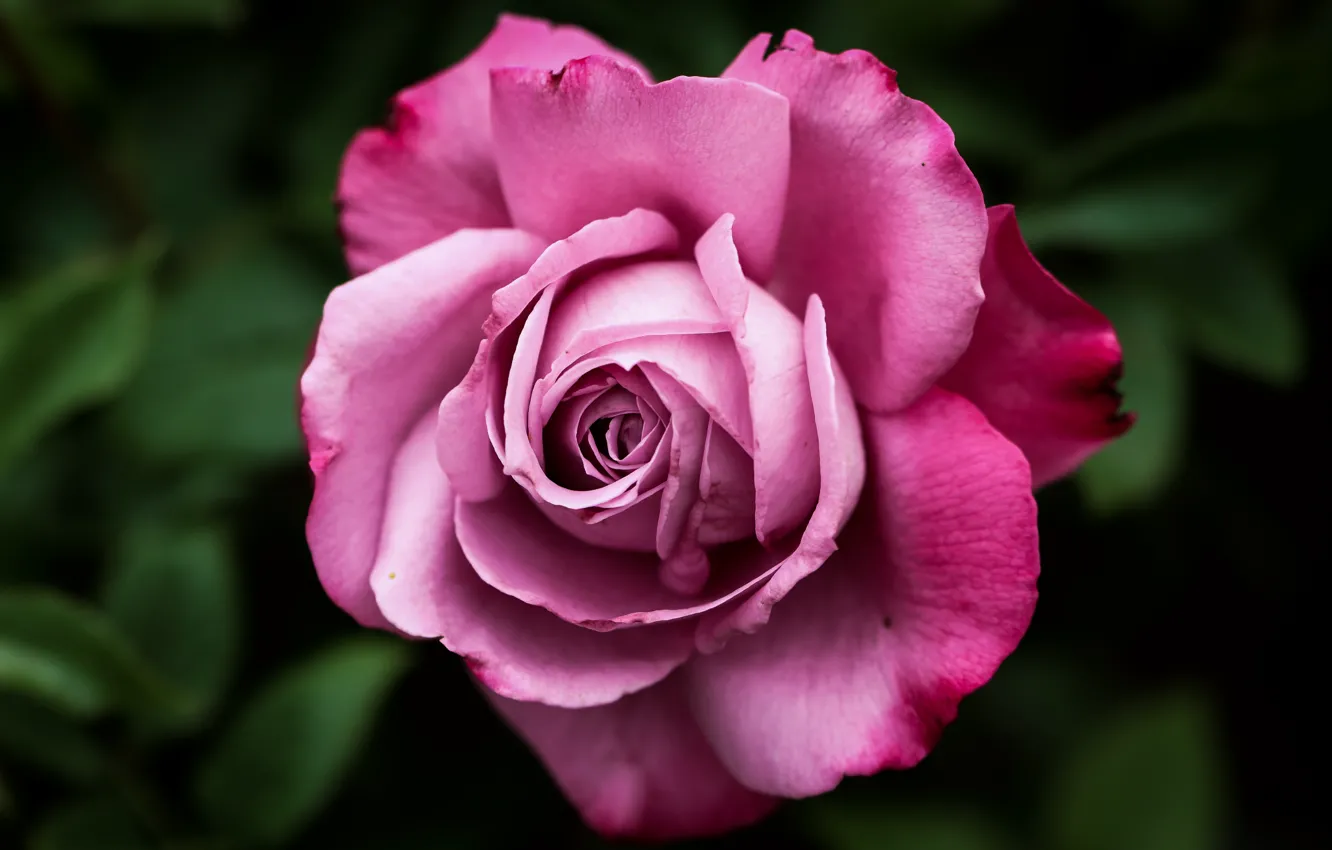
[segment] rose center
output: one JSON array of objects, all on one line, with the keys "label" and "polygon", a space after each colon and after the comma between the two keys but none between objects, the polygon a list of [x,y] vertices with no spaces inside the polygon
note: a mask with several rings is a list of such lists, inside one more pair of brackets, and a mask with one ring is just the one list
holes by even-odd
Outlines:
[{"label": "rose center", "polygon": [[584,458],[595,465],[610,478],[615,479],[634,467],[641,465],[641,460],[635,463],[629,461],[630,456],[641,443],[644,431],[644,423],[642,415],[636,411],[601,417],[592,424],[582,442],[581,449]]},{"label": "rose center", "polygon": [[563,486],[578,490],[597,489],[634,474],[652,461],[669,427],[670,416],[645,379],[635,371],[598,369],[584,376],[568,389],[543,429],[543,438],[546,472]]}]

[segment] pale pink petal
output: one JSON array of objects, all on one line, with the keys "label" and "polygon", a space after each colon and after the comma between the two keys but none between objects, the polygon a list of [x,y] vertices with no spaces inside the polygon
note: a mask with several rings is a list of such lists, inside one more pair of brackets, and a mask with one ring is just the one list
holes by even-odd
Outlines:
[{"label": "pale pink petal", "polygon": [[913,765],[926,755],[955,713],[960,699],[986,682],[1023,635],[1034,610],[1039,562],[1035,507],[1026,460],[967,400],[936,389],[899,415],[865,417],[873,482],[858,512],[839,538],[840,550],[777,605],[767,626],[755,634],[735,636],[721,653],[694,658],[687,667],[695,716],[724,763],[748,788],[794,798],[830,791],[842,777]]},{"label": "pale pink petal", "polygon": [[755,497],[753,463],[752,458],[725,432],[709,423],[704,456],[699,480],[700,498],[703,510],[697,531],[699,544],[709,546],[742,539],[752,535],[754,527]]},{"label": "pale pink petal", "polygon": [[660,213],[647,209],[637,208],[618,216],[593,221],[566,238],[551,244],[527,274],[497,292],[492,303],[492,314],[486,325],[486,334],[493,338],[521,315],[546,288],[567,278],[584,267],[600,260],[616,260],[643,254],[662,254],[674,252],[679,244],[679,235],[674,225]]},{"label": "pale pink petal", "polygon": [[[538,508],[555,524],[578,539],[596,546],[643,552],[653,552],[656,520],[670,459],[673,428],[661,420],[652,408],[660,400],[651,398],[652,405],[644,404],[644,398],[626,387],[626,383],[640,392],[652,390],[646,381],[631,380],[633,373],[607,370],[602,376],[611,380],[619,379],[612,389],[598,395],[578,393],[576,388],[557,410],[541,436],[549,449],[551,441],[571,443],[548,459],[543,475],[551,480],[534,489],[548,491],[557,503],[535,499]],[[575,415],[585,421],[596,400],[612,395],[632,396],[636,409],[646,409],[650,418],[656,423],[637,463],[620,471],[618,476],[592,474],[598,467],[583,457],[583,451],[575,444],[564,420]],[[597,504],[589,508],[571,509],[561,505],[566,495],[561,488],[601,491],[592,495]],[[605,486],[618,479],[630,478],[630,486],[619,496],[608,496]],[[581,461],[586,473],[579,477],[569,475],[569,465]],[[566,458],[560,463],[560,453],[577,455],[577,461]],[[584,379],[577,384],[595,386],[597,382]],[[578,430],[585,430],[582,421],[576,423]],[[581,406],[589,399],[586,409]]]},{"label": "pale pink petal", "polygon": [[[502,414],[505,439],[502,449],[504,471],[543,504],[580,511],[601,507],[614,507],[636,499],[640,483],[645,477],[651,466],[641,467],[620,478],[593,490],[575,490],[557,483],[547,474],[536,448],[542,441],[539,431],[543,424],[540,406],[542,387],[535,379],[536,364],[554,292],[553,288],[543,292],[521,328],[505,386]],[[586,361],[583,365],[588,369],[614,362],[609,357],[596,361]],[[569,370],[570,382],[584,377],[586,371]]]},{"label": "pale pink petal", "polygon": [[741,442],[754,456],[755,526],[757,539],[765,543],[779,538],[798,527],[808,516],[818,496],[819,473],[815,458],[817,440],[814,411],[804,361],[803,334],[799,319],[762,289],[747,281],[742,273],[731,234],[734,216],[722,215],[696,244],[695,253],[704,279],[728,324],[746,376],[745,384],[753,426],[753,443]]},{"label": "pale pink petal", "polygon": [[613,480],[610,476],[586,458],[581,447],[585,428],[583,420],[590,408],[611,392],[625,392],[621,387],[571,397],[556,408],[543,434],[543,452],[548,475],[555,481],[572,489],[592,489]]},{"label": "pale pink petal", "polygon": [[657,579],[658,559],[655,554],[609,549],[581,541],[548,520],[517,486],[510,486],[495,500],[472,503],[459,501],[455,518],[457,538],[478,576],[490,586],[525,603],[548,610],[564,620],[592,630],[604,631],[688,619],[743,595],[776,569],[776,562],[758,557],[742,557],[696,597],[684,597],[663,587]]},{"label": "pale pink petal", "polygon": [[508,328],[547,287],[557,284],[589,263],[641,254],[666,252],[675,249],[678,237],[673,226],[659,214],[644,210],[635,210],[623,216],[594,222],[569,238],[549,246],[523,275],[495,292],[484,328],[487,336],[465,378],[444,399],[440,407],[438,446],[439,461],[461,499],[482,500],[493,498],[503,486],[502,459],[495,456],[504,450],[501,410],[506,376],[519,336]]},{"label": "pale pink petal", "polygon": [[570,366],[551,383],[547,378],[532,382],[536,367],[535,353],[540,345],[553,290],[545,291],[524,323],[514,354],[504,402],[505,432],[504,456],[505,470],[540,502],[573,510],[616,506],[616,498],[628,503],[635,488],[649,485],[650,463],[594,490],[574,490],[554,482],[545,471],[535,446],[541,441],[539,430],[567,391],[585,379],[590,372],[614,365],[625,371],[639,369],[649,378],[683,390],[685,402],[667,403],[672,407],[700,407],[738,440],[751,440],[751,427],[742,368],[730,337],[725,334],[698,334],[682,336],[649,336],[604,346],[585,359]]},{"label": "pale pink petal", "polygon": [[487,429],[489,382],[490,340],[482,340],[470,368],[462,380],[446,394],[439,407],[437,419],[437,461],[459,497],[477,501],[492,498],[500,491],[506,482],[501,463],[493,448],[493,440]]},{"label": "pale pink petal", "polygon": [[737,80],[679,77],[654,86],[612,60],[595,56],[569,63],[561,73],[508,68],[492,72],[493,125],[501,185],[516,224],[556,240],[597,219],[645,206],[663,213],[678,225],[687,240],[696,239],[721,213],[734,212],[738,220],[736,240],[749,275],[762,281],[770,273],[780,230],[789,161],[788,105],[784,99],[761,87]]},{"label": "pale pink petal", "polygon": [[[673,411],[671,424],[673,432],[669,471],[662,497],[661,507],[655,532],[655,549],[659,557],[666,560],[676,550],[681,541],[691,510],[700,497],[699,482],[706,450],[706,439],[712,421],[701,407],[694,406]],[[688,594],[698,592],[706,582],[706,569],[702,581],[666,582],[679,592]]]},{"label": "pale pink petal", "polygon": [[797,583],[822,566],[837,548],[836,538],[857,506],[865,479],[865,455],[857,410],[844,376],[830,356],[824,310],[818,296],[810,296],[804,327],[804,346],[810,391],[814,406],[818,442],[817,451],[820,473],[818,502],[794,552],[783,561],[770,580],[733,610],[714,612],[700,623],[699,644],[706,651],[718,650],[734,631],[752,633],[768,622],[773,606],[779,603]]},{"label": "pale pink petal", "polygon": [[742,446],[749,447],[754,441],[745,370],[736,347],[730,336],[724,332],[663,336],[646,336],[610,344],[597,349],[585,362],[613,363],[625,369],[637,367],[650,379],[662,374],[688,394],[684,407],[702,406],[710,417]]},{"label": "pale pink petal", "polygon": [[440,637],[449,649],[465,657],[471,670],[492,689],[509,697],[571,707],[601,705],[658,682],[689,657],[694,644],[689,624],[664,624],[651,630],[625,630],[605,636],[564,622],[546,611],[528,606],[485,585],[473,572],[454,535],[455,500],[448,482],[434,461],[434,417],[426,415],[398,453],[393,468],[381,539],[370,580],[376,602],[392,626],[418,637]]},{"label": "pale pink petal", "polygon": [[792,310],[802,310],[809,294],[818,293],[826,305],[833,349],[860,404],[885,413],[902,408],[930,387],[964,351],[983,295],[978,275],[987,230],[981,189],[954,147],[952,131],[926,106],[899,93],[893,71],[859,49],[832,56],[816,50],[809,36],[790,30],[779,48],[766,55],[769,36],[759,36],[742,51],[724,76],[755,81],[787,97],[791,105],[791,172],[778,269],[769,289]]},{"label": "pale pink petal", "polygon": [[653,553],[655,545],[655,533],[664,485],[657,485],[648,489],[635,492],[635,499],[625,506],[598,510],[595,515],[589,516],[558,506],[541,503],[538,507],[544,516],[565,532],[580,541],[601,548],[643,553]]},{"label": "pale pink petal", "polygon": [[675,596],[656,584],[656,558],[643,553],[608,549],[576,540],[547,520],[518,487],[507,487],[496,500],[460,505],[456,518],[458,538],[477,574],[489,585],[528,604],[546,608],[567,621],[598,629],[600,622],[638,609],[668,607],[676,602]]},{"label": "pale pink petal", "polygon": [[[650,459],[664,432],[663,422],[648,408],[647,421],[642,420],[643,401],[621,386],[616,385],[593,392],[571,395],[558,406],[542,430],[540,451],[548,477],[571,489],[590,489],[601,486],[642,465]],[[626,417],[639,417],[641,422],[639,438],[630,451],[621,453],[618,442],[626,436],[628,426],[622,424]],[[607,457],[591,435],[593,425],[605,416],[612,423],[606,437],[611,449]]]},{"label": "pale pink petal", "polygon": [[629,66],[634,62],[583,30],[512,15],[501,15],[495,28],[481,46],[455,66],[396,95],[387,128],[366,129],[356,136],[345,156],[337,190],[341,227],[349,266],[359,274],[465,227],[502,227],[510,223],[496,170],[491,134],[489,71],[495,67],[520,66],[555,71],[572,59],[596,54],[612,56]]},{"label": "pale pink petal", "polygon": [[553,307],[537,371],[542,377],[553,371],[560,371],[573,361],[604,345],[645,336],[708,333],[726,330],[726,326],[694,263],[678,261],[636,262],[596,275],[563,293]]},{"label": "pale pink petal", "polygon": [[1133,416],[1120,413],[1120,396],[1115,387],[1122,370],[1122,351],[1112,326],[1102,314],[1066,288],[1041,266],[1024,243],[1011,205],[1001,205],[989,210],[990,234],[981,274],[987,300],[979,313],[970,347],[941,383],[975,403],[995,427],[1022,449],[1031,465],[1036,487],[1069,473],[1105,443],[1123,434],[1132,425]]},{"label": "pale pink petal", "polygon": [[743,788],[721,765],[691,717],[681,683],[675,676],[649,689],[604,706],[573,711],[487,695],[494,706],[532,748],[588,824],[605,837],[663,841],[723,833],[754,822],[771,811],[778,801]]},{"label": "pale pink petal", "polygon": [[316,483],[306,529],[317,572],[330,597],[365,625],[385,624],[371,596],[368,578],[378,544],[392,458],[411,429],[463,375],[476,347],[491,292],[529,267],[544,245],[537,237],[515,230],[462,230],[336,289],[328,299],[311,361],[301,380],[302,422]]}]

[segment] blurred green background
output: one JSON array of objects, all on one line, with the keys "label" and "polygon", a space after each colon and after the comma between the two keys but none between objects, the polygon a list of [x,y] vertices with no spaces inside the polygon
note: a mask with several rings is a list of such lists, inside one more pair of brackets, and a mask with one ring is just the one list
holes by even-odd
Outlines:
[{"label": "blurred green background", "polygon": [[[600,847],[524,748],[495,720],[444,649],[361,632],[321,594],[302,537],[310,487],[295,422],[295,383],[326,292],[345,277],[330,199],[341,152],[356,128],[381,121],[392,93],[458,59],[489,31],[498,6],[434,0],[0,0],[0,732],[0,847],[39,850],[218,850],[273,847],[384,850]],[[772,0],[768,2],[515,2],[510,9],[581,24],[641,58],[659,76],[718,73],[753,32],[803,28],[825,49],[868,48],[899,70],[901,86],[949,120],[991,203],[1010,202],[1047,265],[1116,320],[1125,347],[1127,404],[1141,416],[1135,431],[1078,475],[1041,493],[1044,595],[1028,638],[917,770],[849,781],[827,798],[790,804],[758,828],[691,847],[831,850],[1244,850],[1327,847],[1308,754],[1321,734],[1315,603],[1307,578],[1327,547],[1326,471],[1323,310],[1329,273],[1332,5],[1291,0]]]}]

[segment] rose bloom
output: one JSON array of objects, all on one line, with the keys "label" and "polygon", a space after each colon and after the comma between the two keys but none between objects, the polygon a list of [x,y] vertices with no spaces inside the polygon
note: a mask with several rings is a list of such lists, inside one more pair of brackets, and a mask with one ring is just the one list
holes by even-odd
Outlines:
[{"label": "rose bloom", "polygon": [[639,63],[580,29],[505,15],[484,43],[458,65],[397,95],[388,128],[362,131],[346,153],[337,194],[347,258],[356,277],[329,296],[311,362],[301,381],[303,424],[316,481],[307,532],[314,562],[328,595],[362,624],[441,642],[464,659],[488,700],[535,752],[588,823],[602,834],[662,839],[721,832],[759,819],[781,799],[822,794],[846,776],[914,765],[929,752],[964,696],[986,682],[1028,628],[1040,564],[1033,488],[1065,474],[1131,423],[1117,411],[1121,349],[1107,320],[1048,275],[1024,246],[1011,206],[989,208],[941,118],[898,91],[893,71],[862,50],[830,56],[796,31],[771,48],[767,34],[751,40],[720,78],[682,77],[655,84]]}]

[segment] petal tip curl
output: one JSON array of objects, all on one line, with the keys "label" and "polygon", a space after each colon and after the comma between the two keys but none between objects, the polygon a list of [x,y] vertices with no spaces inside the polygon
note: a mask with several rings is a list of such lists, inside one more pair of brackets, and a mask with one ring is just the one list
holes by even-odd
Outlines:
[{"label": "petal tip curl", "polygon": [[998,205],[988,210],[989,232],[980,276],[986,293],[969,349],[940,383],[975,403],[995,427],[1021,448],[1031,464],[1034,483],[1038,487],[1068,474],[1103,445],[1127,432],[1136,417],[1121,410],[1122,398],[1117,386],[1124,368],[1121,346],[1109,319],[1058,281],[1033,255],[1022,236],[1012,205]]}]

